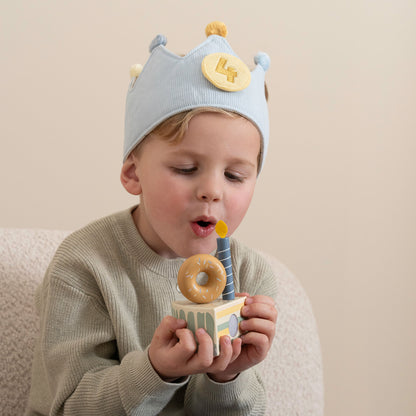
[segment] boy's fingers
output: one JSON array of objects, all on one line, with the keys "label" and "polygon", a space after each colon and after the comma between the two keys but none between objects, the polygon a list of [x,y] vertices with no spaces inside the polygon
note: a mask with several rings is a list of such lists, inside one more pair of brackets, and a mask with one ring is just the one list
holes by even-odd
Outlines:
[{"label": "boy's fingers", "polygon": [[242,342],[241,338],[237,338],[232,341],[232,356],[230,362],[231,363],[235,361],[241,353]]},{"label": "boy's fingers", "polygon": [[241,337],[244,344],[251,344],[254,348],[258,357],[259,361],[258,362],[262,360],[267,354],[270,348],[271,343],[269,338],[265,334],[254,332],[249,332]]},{"label": "boy's fingers", "polygon": [[233,348],[231,342],[230,336],[222,336],[220,339],[220,355],[215,358],[214,363],[211,367],[209,371],[212,373],[225,370],[229,364],[232,358],[233,354]]},{"label": "boy's fingers", "polygon": [[192,332],[188,329],[184,328],[181,328],[175,331],[175,336],[177,337],[178,341],[173,350],[180,352],[181,356],[185,360],[187,360],[194,355],[197,349],[197,345]]},{"label": "boy's fingers", "polygon": [[221,355],[215,358],[214,363],[211,367],[208,372],[209,377],[215,381],[220,382],[225,382],[233,380],[237,376],[240,371],[238,368],[232,368],[231,364],[237,359],[241,352],[241,347],[242,343],[241,339],[236,339],[232,342],[229,336],[224,336],[220,338],[221,350]]},{"label": "boy's fingers", "polygon": [[242,292],[240,293],[236,293],[235,296],[240,297],[244,297],[244,296],[248,297],[249,295],[249,293],[247,292]]},{"label": "boy's fingers", "polygon": [[[277,318],[277,311],[275,307],[274,303],[266,302],[268,303],[258,302],[254,301],[247,303],[247,299],[244,307],[243,305],[242,311],[242,315],[247,318],[256,317],[269,320],[276,322]],[[252,298],[247,298],[250,299]]]},{"label": "boy's fingers", "polygon": [[211,337],[203,329],[199,329],[196,333],[199,345],[198,348],[198,353],[192,358],[190,362],[195,372],[213,372],[224,371],[228,365],[233,355],[233,350],[229,336],[224,336],[220,338],[220,355],[214,358],[213,353],[213,343]]},{"label": "boy's fingers", "polygon": [[274,301],[271,297],[263,295],[253,295],[255,296],[250,296],[245,300],[245,304],[260,303],[268,304],[272,306],[275,306],[275,302]]},{"label": "boy's fingers", "polygon": [[205,330],[200,328],[196,331],[196,335],[198,342],[198,351],[195,355],[189,362],[192,367],[194,372],[198,372],[203,370],[207,368],[212,364],[213,360],[213,343],[211,338]]},{"label": "boy's fingers", "polygon": [[172,338],[177,330],[186,327],[186,321],[181,319],[177,319],[171,316],[165,316],[159,325],[156,329],[154,335],[154,340],[159,344],[165,344],[169,342]]},{"label": "boy's fingers", "polygon": [[265,319],[255,318],[244,320],[240,323],[240,327],[242,331],[247,332],[257,332],[261,334],[265,334],[271,341],[274,337],[275,333],[275,325],[273,321]]}]

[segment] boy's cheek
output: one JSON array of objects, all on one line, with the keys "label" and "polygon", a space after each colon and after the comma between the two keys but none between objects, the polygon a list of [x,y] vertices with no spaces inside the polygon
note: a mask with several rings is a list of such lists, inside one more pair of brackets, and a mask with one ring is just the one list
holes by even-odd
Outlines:
[{"label": "boy's cheek", "polygon": [[235,198],[229,203],[229,210],[227,210],[227,216],[229,219],[227,223],[229,230],[230,235],[237,229],[244,217],[249,207],[251,200],[252,194],[248,194],[241,197]]}]

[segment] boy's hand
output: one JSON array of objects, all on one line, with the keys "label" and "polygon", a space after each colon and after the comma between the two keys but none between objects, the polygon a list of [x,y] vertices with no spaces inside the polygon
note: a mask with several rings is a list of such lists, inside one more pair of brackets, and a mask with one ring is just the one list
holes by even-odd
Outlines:
[{"label": "boy's hand", "polygon": [[240,354],[241,342],[231,342],[228,336],[221,337],[220,344],[220,354],[217,358],[213,356],[213,345],[211,337],[201,328],[196,331],[196,335],[199,345],[197,345],[192,332],[186,328],[186,322],[181,319],[177,319],[171,316],[166,316],[155,331],[153,338],[149,347],[149,358],[152,365],[161,378],[168,382],[173,381],[181,377],[199,373],[223,373],[229,365]]},{"label": "boy's hand", "polygon": [[[237,357],[230,361],[229,365],[224,371],[216,372],[210,372],[209,375],[214,381],[221,382],[226,382],[231,380],[236,377],[239,373],[259,363],[265,359],[273,341],[275,333],[275,325],[277,317],[277,312],[273,299],[267,296],[258,295],[246,298],[245,305],[242,309],[242,314],[246,319],[240,323],[240,330],[244,333],[240,338],[233,341],[233,344],[240,344],[241,352]],[[245,293],[239,295],[249,296]]]}]

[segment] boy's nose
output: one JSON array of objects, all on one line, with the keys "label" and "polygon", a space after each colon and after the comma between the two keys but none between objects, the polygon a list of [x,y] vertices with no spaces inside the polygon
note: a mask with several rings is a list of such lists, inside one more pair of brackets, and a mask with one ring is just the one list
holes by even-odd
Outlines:
[{"label": "boy's nose", "polygon": [[219,201],[222,197],[222,189],[220,185],[219,181],[212,177],[201,181],[197,189],[197,198],[204,202],[214,202]]}]

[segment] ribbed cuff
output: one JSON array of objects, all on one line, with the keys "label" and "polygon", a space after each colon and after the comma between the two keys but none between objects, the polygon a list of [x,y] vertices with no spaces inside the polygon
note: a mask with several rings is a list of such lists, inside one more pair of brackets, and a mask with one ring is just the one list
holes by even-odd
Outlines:
[{"label": "ribbed cuff", "polygon": [[120,390],[120,395],[124,408],[128,413],[139,406],[149,410],[150,407],[154,409],[158,408],[163,409],[177,390],[188,382],[189,378],[181,379],[171,383],[167,383],[161,379],[157,373],[153,368],[148,358],[147,349],[143,352],[139,351],[133,351],[126,355],[121,362],[119,386]]},{"label": "ribbed cuff", "polygon": [[219,402],[223,401],[227,403],[239,399],[244,391],[247,391],[248,386],[253,382],[252,378],[256,375],[250,370],[246,370],[238,375],[234,380],[224,383],[219,383],[215,381],[210,378],[205,374],[203,378],[204,388],[204,393],[209,400],[211,399]]}]

